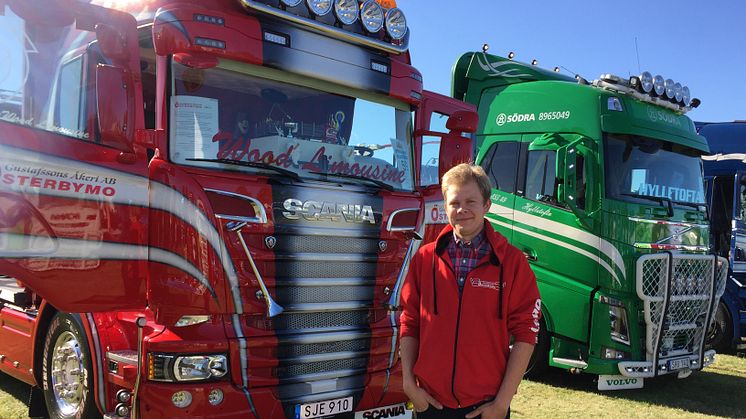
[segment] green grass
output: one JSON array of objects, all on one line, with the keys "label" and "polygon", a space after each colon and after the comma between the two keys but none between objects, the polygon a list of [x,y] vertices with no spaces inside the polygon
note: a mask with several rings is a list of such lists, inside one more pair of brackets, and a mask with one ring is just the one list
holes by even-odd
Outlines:
[{"label": "green grass", "polygon": [[[679,380],[674,377],[664,377],[654,380],[646,380],[644,389],[607,392],[597,392],[593,376],[585,375],[574,376],[559,370],[554,370],[538,381],[524,380],[512,404],[512,417],[517,418],[674,418],[678,419],[715,417],[736,418],[746,418],[746,358],[718,354],[716,363],[703,371],[694,373],[686,379]],[[27,418],[26,402],[30,387],[0,372],[0,419]]]},{"label": "green grass", "polygon": [[596,383],[593,376],[583,375],[573,376],[564,371],[554,370],[537,381],[524,380],[512,404],[513,416],[517,418],[568,418],[572,417],[613,418],[705,418],[709,417],[746,418],[746,359],[718,353],[715,364],[680,381],[674,376],[666,376],[655,379],[645,379],[644,389],[600,392],[596,390]]},{"label": "green grass", "polygon": [[28,410],[26,403],[28,399],[30,386],[5,374],[0,371],[0,418],[5,419],[27,418]]}]

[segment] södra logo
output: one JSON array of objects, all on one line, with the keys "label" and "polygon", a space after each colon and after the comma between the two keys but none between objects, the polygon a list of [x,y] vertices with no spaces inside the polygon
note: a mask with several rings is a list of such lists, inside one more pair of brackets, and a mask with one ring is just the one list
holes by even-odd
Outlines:
[{"label": "s\u00f6dra logo", "polygon": [[507,123],[522,122],[526,122],[535,121],[535,113],[528,113],[522,114],[516,113],[510,114],[500,113],[496,119],[496,123],[499,127]]}]

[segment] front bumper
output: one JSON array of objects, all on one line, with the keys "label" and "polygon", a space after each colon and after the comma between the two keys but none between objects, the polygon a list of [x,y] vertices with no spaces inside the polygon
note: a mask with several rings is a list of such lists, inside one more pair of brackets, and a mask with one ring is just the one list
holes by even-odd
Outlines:
[{"label": "front bumper", "polygon": [[[700,365],[699,354],[692,354],[679,357],[668,358],[662,359],[658,359],[657,368],[653,368],[653,362],[645,361],[623,361],[618,364],[619,371],[621,375],[629,377],[638,377],[645,378],[685,371],[699,370],[715,362],[715,350],[707,350],[704,355],[702,365]],[[672,370],[670,361],[674,360],[678,361],[686,358],[689,364],[688,367],[676,368]]]}]

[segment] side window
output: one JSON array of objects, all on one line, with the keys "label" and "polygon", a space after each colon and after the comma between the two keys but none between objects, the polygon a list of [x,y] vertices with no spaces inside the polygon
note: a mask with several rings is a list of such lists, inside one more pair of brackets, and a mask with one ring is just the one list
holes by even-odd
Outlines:
[{"label": "side window", "polygon": [[526,186],[525,193],[526,198],[556,205],[557,202],[556,197],[556,151],[540,150],[538,151],[530,151],[528,156]]},{"label": "side window", "polygon": [[[420,177],[422,186],[434,185],[439,183],[438,174],[438,168],[441,138],[442,137],[426,135],[422,137],[422,156]],[[428,131],[447,133],[446,124],[449,115],[442,114],[434,111],[431,115]]]},{"label": "side window", "polygon": [[481,163],[482,167],[488,175],[494,189],[498,189],[505,192],[515,193],[516,185],[516,177],[519,158],[519,143],[515,142],[499,142],[494,144],[490,147]]},{"label": "side window", "polygon": [[738,206],[736,216],[736,218],[742,221],[746,221],[746,185],[740,185],[739,187]]},{"label": "side window", "polygon": [[84,76],[83,57],[80,56],[60,66],[56,103],[55,126],[61,128],[62,132],[68,132],[78,137],[84,134],[86,130],[86,112],[85,89],[83,84]]}]

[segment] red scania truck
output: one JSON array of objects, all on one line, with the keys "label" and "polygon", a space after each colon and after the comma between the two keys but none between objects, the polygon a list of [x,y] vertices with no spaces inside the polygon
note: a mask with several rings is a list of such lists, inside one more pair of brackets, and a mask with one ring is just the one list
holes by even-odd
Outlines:
[{"label": "red scania truck", "polygon": [[[303,418],[336,416],[361,418],[411,417],[401,385],[398,352],[398,295],[409,257],[425,236],[425,197],[437,195],[437,185],[426,187],[420,172],[432,175],[470,157],[470,140],[462,135],[476,128],[473,106],[422,90],[421,74],[411,65],[405,16],[392,1],[354,0],[264,0],[156,1],[0,0],[0,371],[32,385],[30,416],[46,410],[50,417],[214,417]],[[439,153],[422,163],[424,138],[439,140]],[[446,130],[432,130],[432,116],[449,116]]]}]

